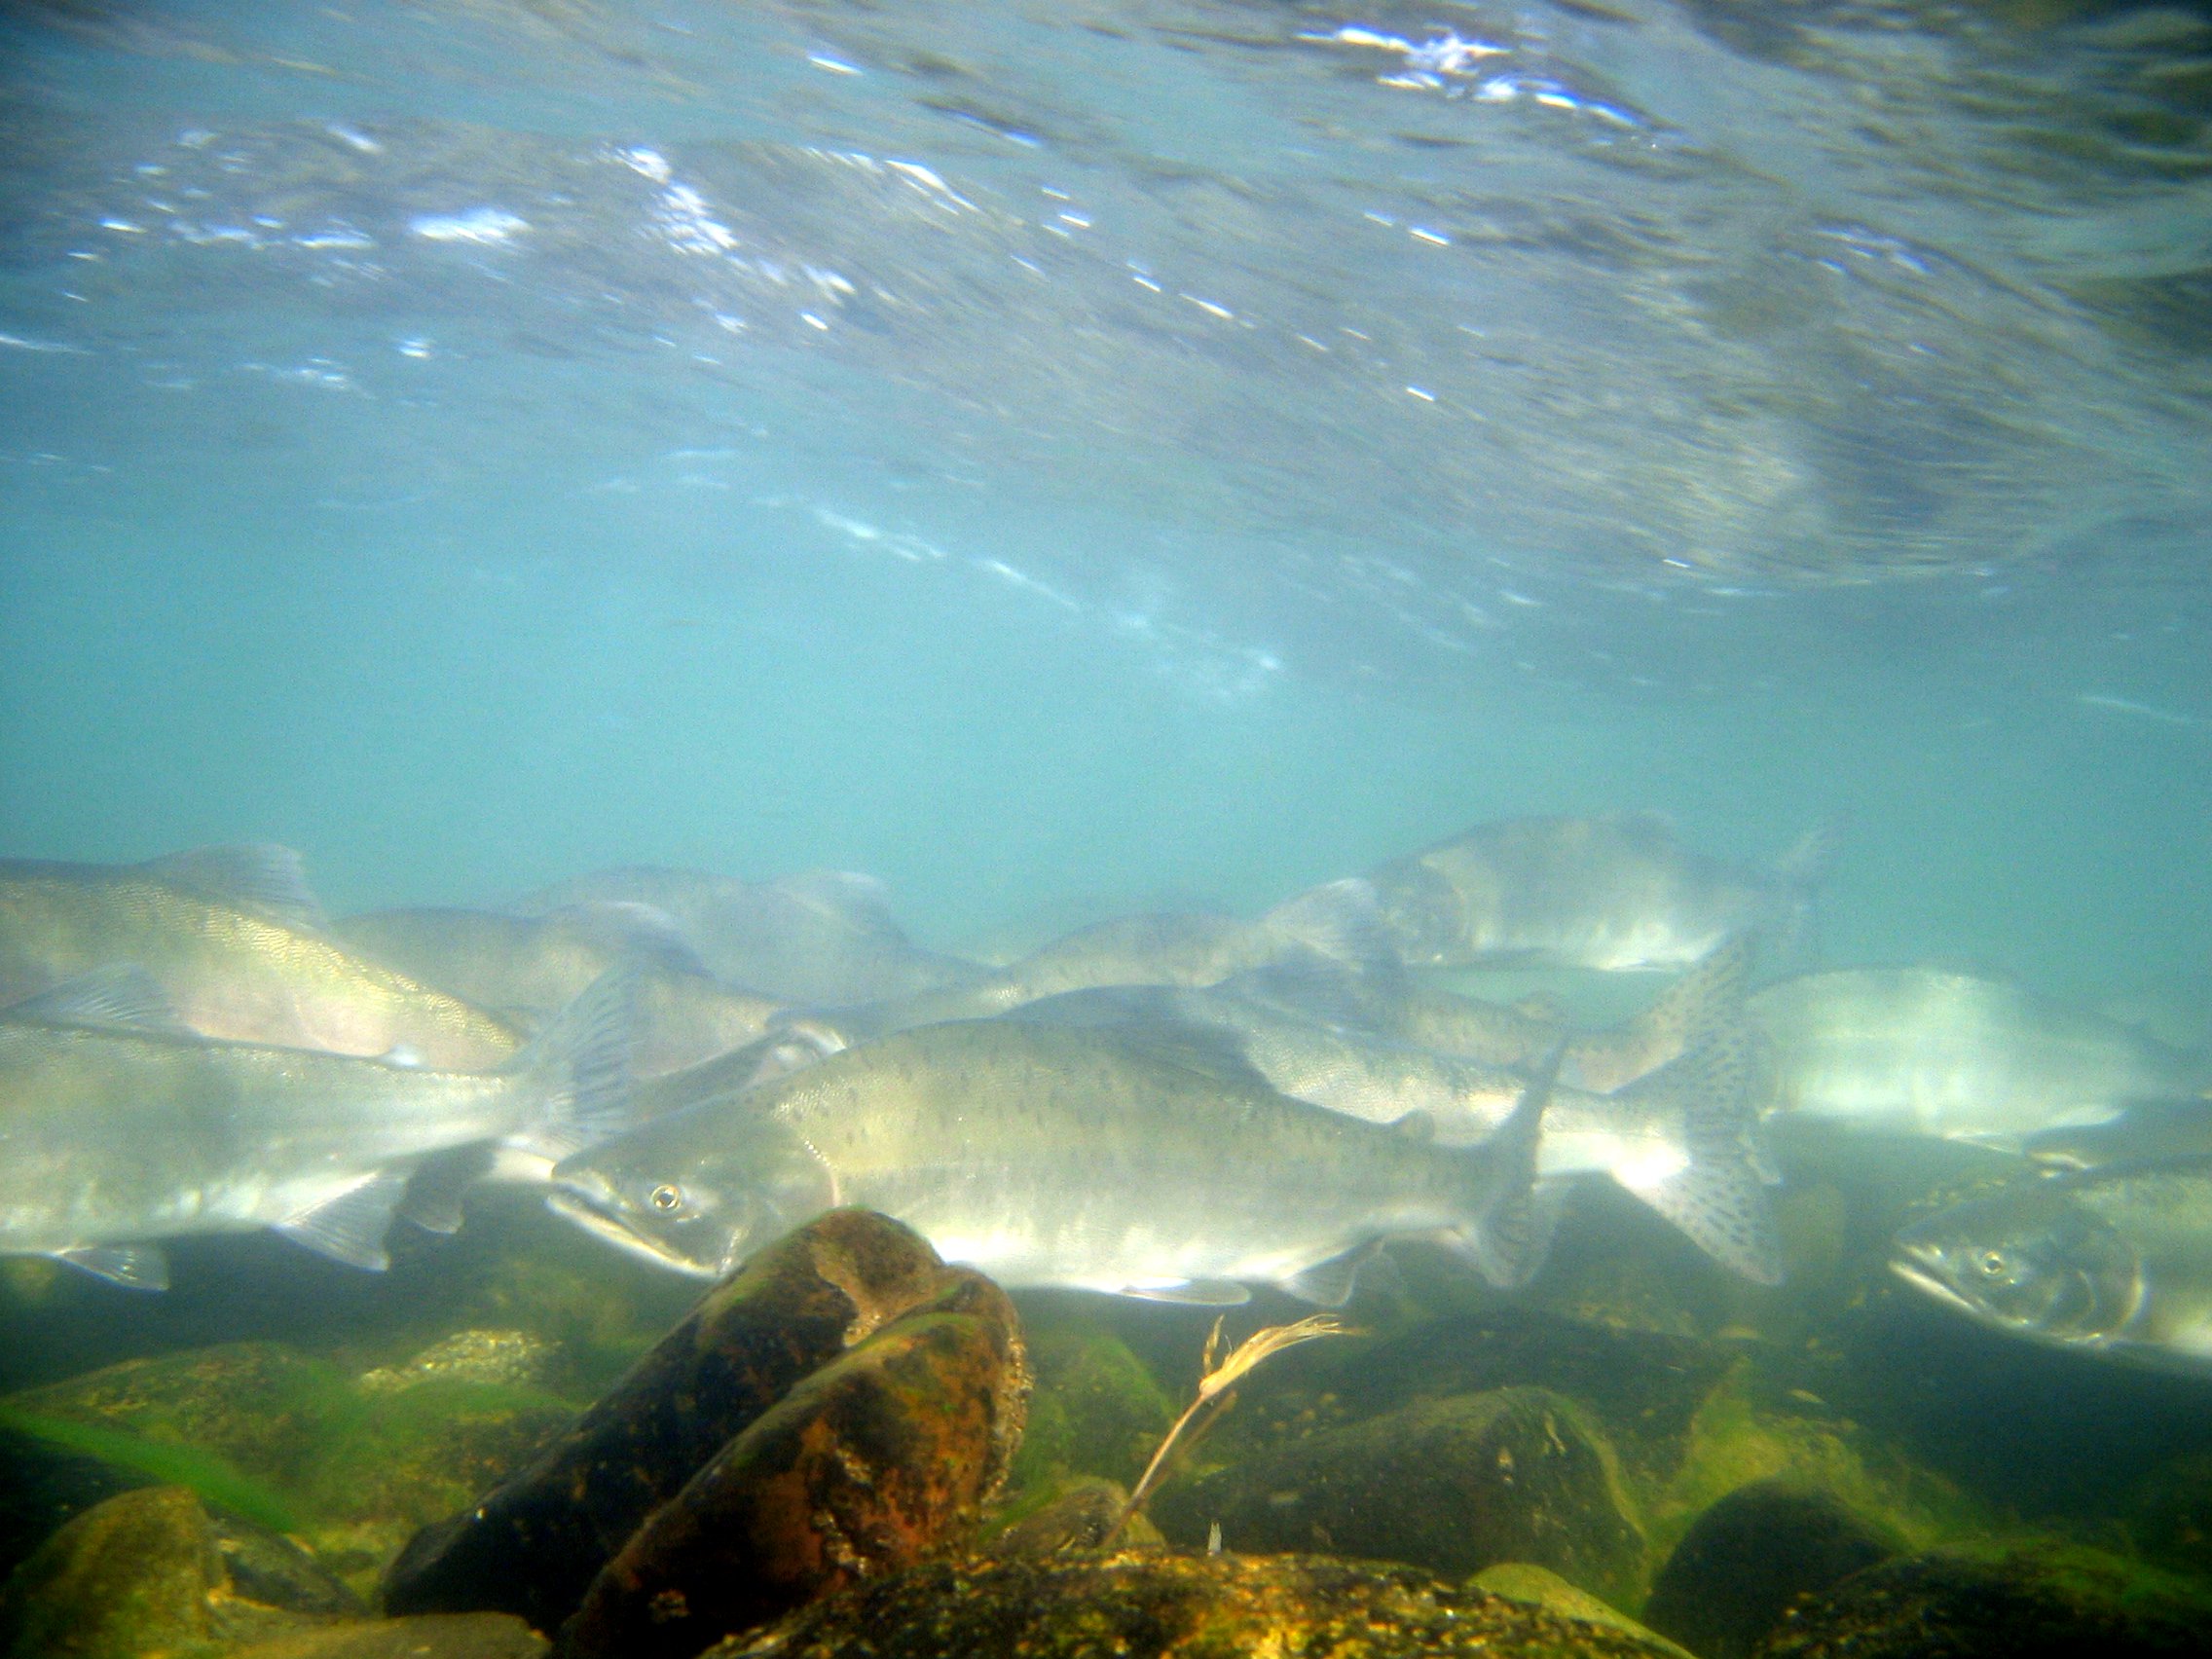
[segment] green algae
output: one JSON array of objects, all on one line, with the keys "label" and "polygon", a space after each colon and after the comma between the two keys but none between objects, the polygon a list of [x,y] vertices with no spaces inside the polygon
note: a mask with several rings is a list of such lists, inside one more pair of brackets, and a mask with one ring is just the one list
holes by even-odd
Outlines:
[{"label": "green algae", "polygon": [[149,1439],[136,1434],[72,1419],[39,1414],[0,1401],[0,1426],[150,1478],[160,1485],[189,1489],[209,1504],[281,1533],[299,1533],[307,1527],[300,1502],[241,1471],[218,1454],[179,1443]]},{"label": "green algae", "polygon": [[1658,1552],[1670,1551],[1700,1513],[1730,1493],[1757,1481],[1781,1477],[1824,1491],[1918,1550],[1967,1538],[1993,1536],[2002,1530],[1998,1517],[1947,1480],[1915,1465],[1850,1423],[1774,1409],[1755,1400],[1755,1382],[1749,1362],[1709,1397],[1693,1420],[1681,1462],[1671,1479],[1646,1486],[1642,1495],[1647,1530]]}]

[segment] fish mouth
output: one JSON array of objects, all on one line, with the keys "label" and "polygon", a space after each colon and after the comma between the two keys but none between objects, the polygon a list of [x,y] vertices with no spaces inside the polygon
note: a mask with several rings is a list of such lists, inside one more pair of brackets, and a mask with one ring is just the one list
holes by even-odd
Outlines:
[{"label": "fish mouth", "polygon": [[563,1186],[546,1194],[547,1208],[602,1240],[663,1269],[701,1278],[718,1277],[717,1272],[674,1253],[657,1241],[632,1228],[576,1186]]},{"label": "fish mouth", "polygon": [[1943,1280],[1909,1258],[1893,1258],[1888,1265],[1893,1273],[1936,1301],[1977,1319],[1985,1317],[1981,1310]]}]

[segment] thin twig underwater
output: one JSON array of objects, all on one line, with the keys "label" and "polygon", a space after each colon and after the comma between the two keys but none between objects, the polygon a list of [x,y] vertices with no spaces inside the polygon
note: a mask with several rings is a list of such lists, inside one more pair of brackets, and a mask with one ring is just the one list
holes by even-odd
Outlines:
[{"label": "thin twig underwater", "polygon": [[1189,1434],[1193,1443],[1228,1406],[1234,1386],[1267,1359],[1289,1348],[1317,1339],[1363,1334],[1332,1314],[1315,1314],[1287,1325],[1267,1327],[1253,1334],[1219,1361],[1223,1320],[1217,1318],[1208,1337],[1201,1364],[1202,1375],[1194,1399],[1171,1426],[1099,1546],[1110,1549],[1139,1512],[1166,1471],[1171,1456],[1196,1420],[1199,1426]]}]

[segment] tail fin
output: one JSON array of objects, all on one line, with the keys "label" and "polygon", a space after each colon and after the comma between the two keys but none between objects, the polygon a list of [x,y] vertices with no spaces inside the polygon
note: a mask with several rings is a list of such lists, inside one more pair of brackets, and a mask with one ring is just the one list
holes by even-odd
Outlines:
[{"label": "tail fin", "polygon": [[1739,1029],[1723,1033],[1610,1097],[1650,1114],[1680,1118],[1683,1160],[1677,1167],[1644,1172],[1632,1167],[1613,1170],[1615,1180],[1685,1235],[1714,1260],[1757,1284],[1778,1285],[1784,1276],[1781,1248],[1762,1176],[1764,1161],[1757,1143],[1755,1085],[1758,1069],[1751,1036]]},{"label": "tail fin", "polygon": [[1352,877],[1324,884],[1275,905],[1262,916],[1260,925],[1275,933],[1296,949],[1358,970],[1384,969],[1395,965],[1397,959],[1387,936],[1377,889],[1364,878]]},{"label": "tail fin", "polygon": [[1736,935],[1711,949],[1640,1014],[1617,1027],[1572,1042],[1566,1070],[1572,1085],[1598,1092],[1612,1092],[1721,1036],[1739,1024],[1759,947],[1756,934]]},{"label": "tail fin", "polygon": [[640,970],[627,964],[606,972],[561,1012],[503,1069],[532,1083],[539,1108],[532,1123],[507,1142],[520,1150],[555,1161],[623,1131],[634,1123],[631,1059],[636,1030]]},{"label": "tail fin", "polygon": [[1846,822],[1831,819],[1808,830],[1797,838],[1773,864],[1774,872],[1788,885],[1808,895],[1826,881],[1840,853],[1848,829]]},{"label": "tail fin", "polygon": [[1785,905],[1773,928],[1776,960],[1806,967],[1819,958],[1820,889],[1829,875],[1842,845],[1846,825],[1832,820],[1807,831],[1776,860],[1772,869],[1784,888],[1782,898]]},{"label": "tail fin", "polygon": [[1565,1193],[1561,1183],[1536,1184],[1536,1165],[1543,1114],[1550,1101],[1564,1050],[1556,1047],[1531,1072],[1512,1112],[1492,1137],[1461,1155],[1480,1161],[1479,1194],[1475,1215],[1456,1235],[1454,1242],[1490,1283],[1501,1289],[1519,1288],[1533,1278],[1548,1253]]}]

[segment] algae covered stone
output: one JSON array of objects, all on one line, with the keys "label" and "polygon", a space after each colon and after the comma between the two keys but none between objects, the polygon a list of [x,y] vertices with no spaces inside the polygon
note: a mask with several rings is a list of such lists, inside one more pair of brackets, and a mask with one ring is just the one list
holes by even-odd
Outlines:
[{"label": "algae covered stone", "polygon": [[1678,1543],[1658,1575],[1643,1610],[1647,1624],[1707,1659],[1746,1659],[1799,1595],[1823,1590],[1899,1552],[1901,1541],[1858,1514],[1828,1493],[1780,1478],[1740,1487],[1705,1511]]},{"label": "algae covered stone", "polygon": [[1540,1606],[1565,1617],[1626,1631],[1681,1659],[1689,1659],[1682,1648],[1596,1597],[1574,1586],[1547,1568],[1529,1563],[1511,1562],[1489,1567],[1468,1580],[1468,1588]]},{"label": "algae covered stone", "polygon": [[673,1499],[654,1513],[599,1575],[559,1637],[558,1651],[570,1659],[685,1659],[724,1635],[763,1623],[806,1602],[913,1562],[973,1530],[1006,1470],[1017,1435],[1026,1383],[1017,1320],[1003,1291],[972,1271],[946,1270],[946,1288],[793,1386],[785,1398],[722,1449]]},{"label": "algae covered stone", "polygon": [[2089,1654],[2098,1659],[2193,1659],[2205,1651],[2212,1627],[2212,1596],[2173,1583],[2160,1584],[2121,1563],[2079,1553],[2016,1554],[1993,1562],[1941,1552],[1901,1556],[1843,1579],[1825,1593],[1797,1602],[1756,1651],[1757,1659],[2057,1659]]},{"label": "algae covered stone", "polygon": [[751,1636],[737,1637],[710,1651],[717,1659],[1226,1659],[1261,1653],[1274,1659],[1680,1659],[1672,1648],[1622,1629],[1560,1615],[1526,1603],[1449,1585],[1422,1570],[1303,1556],[1185,1555],[1154,1550],[1044,1558],[936,1561],[863,1584]]},{"label": "algae covered stone", "polygon": [[385,1604],[390,1612],[498,1610],[516,1613],[540,1630],[553,1631],[572,1612],[595,1575],[652,1511],[672,1498],[704,1464],[804,1377],[941,1288],[947,1271],[921,1237],[885,1217],[836,1210],[764,1250],[712,1292],[607,1395],[502,1486],[413,1539],[386,1578]]},{"label": "algae covered stone", "polygon": [[18,1566],[0,1591],[0,1659],[135,1659],[146,1654],[200,1655],[218,1650],[208,1597],[223,1581],[223,1567],[197,1495],[181,1488],[145,1488],[117,1494],[75,1517]]},{"label": "algae covered stone", "polygon": [[1540,1388],[1510,1388],[1424,1401],[1345,1427],[1330,1429],[1168,1488],[1154,1508],[1162,1530],[1177,1543],[1197,1543],[1218,1522],[1226,1547],[1235,1551],[1313,1551],[1412,1563],[1461,1577],[1499,1561],[1534,1562],[1609,1600],[1632,1600],[1642,1571],[1643,1540],[1620,1492],[1607,1448],[1572,1402]]},{"label": "algae covered stone", "polygon": [[0,1654],[9,1659],[204,1655],[364,1611],[359,1603],[297,1545],[236,1519],[211,1516],[195,1492],[175,1486],[127,1491],[77,1515],[18,1567],[0,1590]]},{"label": "algae covered stone", "polygon": [[496,1613],[425,1614],[394,1619],[350,1622],[232,1651],[225,1659],[538,1659],[548,1644],[518,1617]]}]

